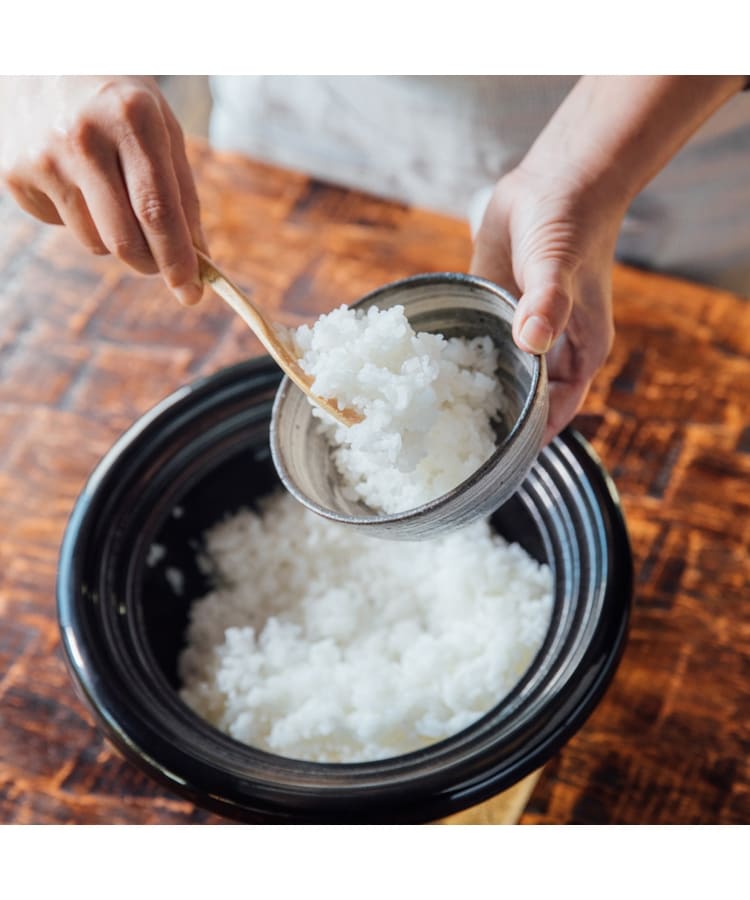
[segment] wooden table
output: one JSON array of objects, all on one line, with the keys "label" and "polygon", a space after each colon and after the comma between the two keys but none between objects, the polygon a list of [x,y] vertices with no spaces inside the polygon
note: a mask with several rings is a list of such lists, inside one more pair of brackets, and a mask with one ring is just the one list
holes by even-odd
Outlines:
[{"label": "wooden table", "polygon": [[[521,818],[524,823],[750,823],[750,303],[718,291],[619,267],[615,273],[617,342],[576,423],[602,457],[622,496],[634,547],[636,601],[629,646],[612,687],[587,724],[545,768]],[[59,544],[70,509],[89,472],[120,433],[158,400],[188,380],[260,351],[246,327],[212,295],[196,310],[182,311],[157,281],[131,275],[115,259],[90,257],[62,231],[26,218],[4,194],[0,202],[0,823],[179,823],[220,821],[154,784],[110,749],[75,695],[64,666],[56,627],[54,591]],[[467,269],[471,245],[466,224],[311,181],[301,175],[191,146],[212,253],[268,308],[289,324],[300,322],[390,280],[422,271]]]}]

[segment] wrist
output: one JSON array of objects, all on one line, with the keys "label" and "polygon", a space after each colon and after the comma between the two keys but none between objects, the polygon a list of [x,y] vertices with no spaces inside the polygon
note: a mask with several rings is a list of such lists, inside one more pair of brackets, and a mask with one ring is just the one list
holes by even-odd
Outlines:
[{"label": "wrist", "polygon": [[547,153],[543,147],[534,147],[517,167],[518,173],[539,185],[538,190],[551,192],[555,196],[558,206],[562,206],[574,215],[583,213],[605,219],[622,218],[636,193],[635,180],[620,167],[608,164],[606,160],[600,160],[567,154],[563,152]]}]

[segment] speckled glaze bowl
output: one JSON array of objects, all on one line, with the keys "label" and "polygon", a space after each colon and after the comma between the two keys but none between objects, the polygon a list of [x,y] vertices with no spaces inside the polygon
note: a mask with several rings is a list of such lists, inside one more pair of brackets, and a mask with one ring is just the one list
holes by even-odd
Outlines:
[{"label": "speckled glaze bowl", "polygon": [[[191,711],[178,696],[177,656],[182,648],[190,603],[207,592],[208,584],[196,561],[196,549],[205,530],[230,513],[253,504],[258,496],[280,487],[268,448],[271,408],[281,375],[267,357],[236,366],[177,391],[131,427],[96,467],[72,512],[61,548],[57,596],[62,642],[73,680],[105,733],[127,758],[168,787],[201,806],[247,823],[394,823],[431,821],[474,805],[513,785],[553,756],[590,715],[613,676],[625,642],[631,599],[631,558],[625,525],[612,482],[586,443],[570,429],[541,452],[519,490],[491,517],[495,529],[553,568],[555,599],[550,629],[537,656],[514,690],[478,721],[460,733],[416,752],[372,763],[318,764],[284,758],[246,746],[219,732]],[[152,544],[161,544],[164,554],[156,563],[149,553]]]},{"label": "speckled glaze bowl", "polygon": [[477,471],[447,494],[419,507],[396,514],[382,514],[344,496],[326,439],[320,434],[307,397],[288,379],[283,379],[273,408],[271,438],[273,460],[283,484],[302,504],[319,514],[383,538],[414,540],[432,537],[484,517],[508,499],[522,483],[540,449],[548,411],[548,394],[545,358],[521,351],[513,341],[511,327],[517,301],[500,287],[483,279],[459,273],[435,273],[415,276],[383,286],[351,306],[360,310],[375,306],[385,309],[401,303],[414,331],[425,331],[470,338],[489,335],[500,350],[498,374],[507,402],[496,451]]}]

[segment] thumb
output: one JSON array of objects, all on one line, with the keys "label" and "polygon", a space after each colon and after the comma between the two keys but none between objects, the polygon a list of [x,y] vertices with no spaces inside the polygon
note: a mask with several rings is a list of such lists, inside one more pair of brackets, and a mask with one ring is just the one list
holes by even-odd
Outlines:
[{"label": "thumb", "polygon": [[513,336],[517,345],[524,351],[539,354],[547,352],[566,327],[572,308],[572,272],[562,261],[548,259],[539,261],[529,261],[524,268],[522,283],[522,294],[513,321]]}]

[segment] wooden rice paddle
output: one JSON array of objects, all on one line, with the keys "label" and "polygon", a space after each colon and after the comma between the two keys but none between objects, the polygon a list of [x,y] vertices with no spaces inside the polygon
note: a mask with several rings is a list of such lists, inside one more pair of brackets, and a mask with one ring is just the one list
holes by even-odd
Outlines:
[{"label": "wooden rice paddle", "polygon": [[347,427],[362,421],[363,415],[349,408],[339,409],[335,398],[324,398],[312,393],[312,378],[303,371],[293,350],[293,343],[288,331],[283,325],[268,320],[262,311],[218,268],[214,262],[199,249],[195,248],[199,263],[200,275],[203,283],[212,288],[245,322],[255,334],[273,359],[290,379],[317,405]]}]

